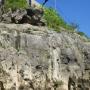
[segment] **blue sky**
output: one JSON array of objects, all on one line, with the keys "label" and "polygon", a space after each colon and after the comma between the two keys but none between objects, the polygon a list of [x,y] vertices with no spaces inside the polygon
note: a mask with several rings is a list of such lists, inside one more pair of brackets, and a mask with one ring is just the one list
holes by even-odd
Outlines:
[{"label": "blue sky", "polygon": [[[64,18],[65,21],[69,23],[73,23],[73,22],[79,25],[80,31],[84,32],[84,33],[90,37],[90,0],[56,0],[56,9],[60,15]],[[48,0],[48,3],[47,1],[46,6],[53,7],[54,9],[55,5],[55,0]],[[37,0],[38,2],[42,3],[45,1],[43,0]]]}]

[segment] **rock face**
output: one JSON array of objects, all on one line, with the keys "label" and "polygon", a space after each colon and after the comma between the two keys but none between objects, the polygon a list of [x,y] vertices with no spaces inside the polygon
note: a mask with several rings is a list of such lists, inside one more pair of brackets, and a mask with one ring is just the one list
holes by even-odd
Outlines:
[{"label": "rock face", "polygon": [[38,26],[45,26],[45,22],[43,22],[42,18],[44,13],[43,9],[38,9],[31,8],[27,9],[23,9],[9,10],[7,13],[1,14],[1,22],[6,23],[11,23],[20,24],[27,23]]},{"label": "rock face", "polygon": [[30,5],[30,1],[31,3],[32,8],[33,7],[37,6],[37,8],[41,6],[40,3],[39,3],[35,0],[26,0],[28,5]]},{"label": "rock face", "polygon": [[[43,20],[43,16],[44,12],[43,8],[41,8],[39,3],[34,0],[31,0],[31,3],[32,5],[29,7],[22,9],[23,8],[18,9],[14,9],[10,8],[6,10],[5,9],[5,4],[4,0],[1,0],[0,3],[0,22],[5,23],[10,23],[8,24],[12,23],[19,24],[27,23],[32,25],[41,26],[45,26],[45,22],[44,21],[46,20]],[[28,5],[30,0],[27,0],[27,3]]]},{"label": "rock face", "polygon": [[0,86],[1,90],[90,90],[90,43],[87,39],[82,37],[75,33],[70,32],[62,31],[59,33],[50,30],[49,31],[47,27],[40,27],[34,26],[27,24],[5,24],[1,23],[0,26]]}]

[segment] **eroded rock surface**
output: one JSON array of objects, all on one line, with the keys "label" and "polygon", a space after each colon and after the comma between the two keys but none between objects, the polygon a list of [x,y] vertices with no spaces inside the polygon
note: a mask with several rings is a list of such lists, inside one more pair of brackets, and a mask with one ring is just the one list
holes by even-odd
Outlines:
[{"label": "eroded rock surface", "polygon": [[84,37],[82,37],[75,33],[70,32],[62,31],[59,33],[50,30],[49,31],[47,27],[40,27],[34,26],[27,24],[5,24],[1,23],[0,26],[0,87],[6,90],[90,90],[90,42]]},{"label": "eroded rock surface", "polygon": [[1,19],[0,17],[1,20],[0,21],[4,23],[11,23],[20,24],[27,23],[32,25],[41,26],[45,26],[45,23],[43,19],[42,19],[44,11],[42,10],[44,9],[40,9],[31,8],[27,9],[21,9],[11,10],[11,8],[8,12],[4,13],[1,13],[0,15]]}]

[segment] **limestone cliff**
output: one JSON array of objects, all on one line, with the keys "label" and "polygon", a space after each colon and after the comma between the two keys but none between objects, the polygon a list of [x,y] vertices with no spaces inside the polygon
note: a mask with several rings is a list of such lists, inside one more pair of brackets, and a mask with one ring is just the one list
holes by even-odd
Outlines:
[{"label": "limestone cliff", "polygon": [[59,33],[56,32],[48,29],[47,27],[40,27],[34,26],[27,24],[6,24],[0,23],[0,87],[3,87],[0,90],[48,90],[90,90],[90,42],[85,38],[81,36],[74,32],[67,32],[63,30]]}]

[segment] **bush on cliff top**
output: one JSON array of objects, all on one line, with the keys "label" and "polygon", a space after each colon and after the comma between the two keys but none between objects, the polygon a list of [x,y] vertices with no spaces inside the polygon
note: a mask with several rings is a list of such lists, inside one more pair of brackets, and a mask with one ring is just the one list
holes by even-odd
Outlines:
[{"label": "bush on cliff top", "polygon": [[[73,32],[73,31],[76,31],[78,35],[79,34],[80,36],[83,36],[87,38],[88,38],[87,35],[85,35],[85,33],[83,33],[83,32],[79,31],[79,25],[74,23],[69,24],[64,21],[64,19],[53,8],[45,8],[44,10],[46,11],[44,12],[44,18],[46,20],[46,23],[49,28],[53,28],[55,31],[60,32],[60,27],[64,28],[65,30],[68,30],[70,31]],[[77,31],[76,30],[77,30]]]},{"label": "bush on cliff top", "polygon": [[60,27],[62,27],[68,30],[74,30],[74,29],[71,25],[67,24],[61,16],[52,8],[45,8],[44,18],[46,21],[47,25],[49,28],[53,28],[57,31],[60,31]]},{"label": "bush on cliff top", "polygon": [[28,6],[26,0],[5,0],[5,7],[6,9],[10,8],[14,9],[21,8],[26,8]]}]

